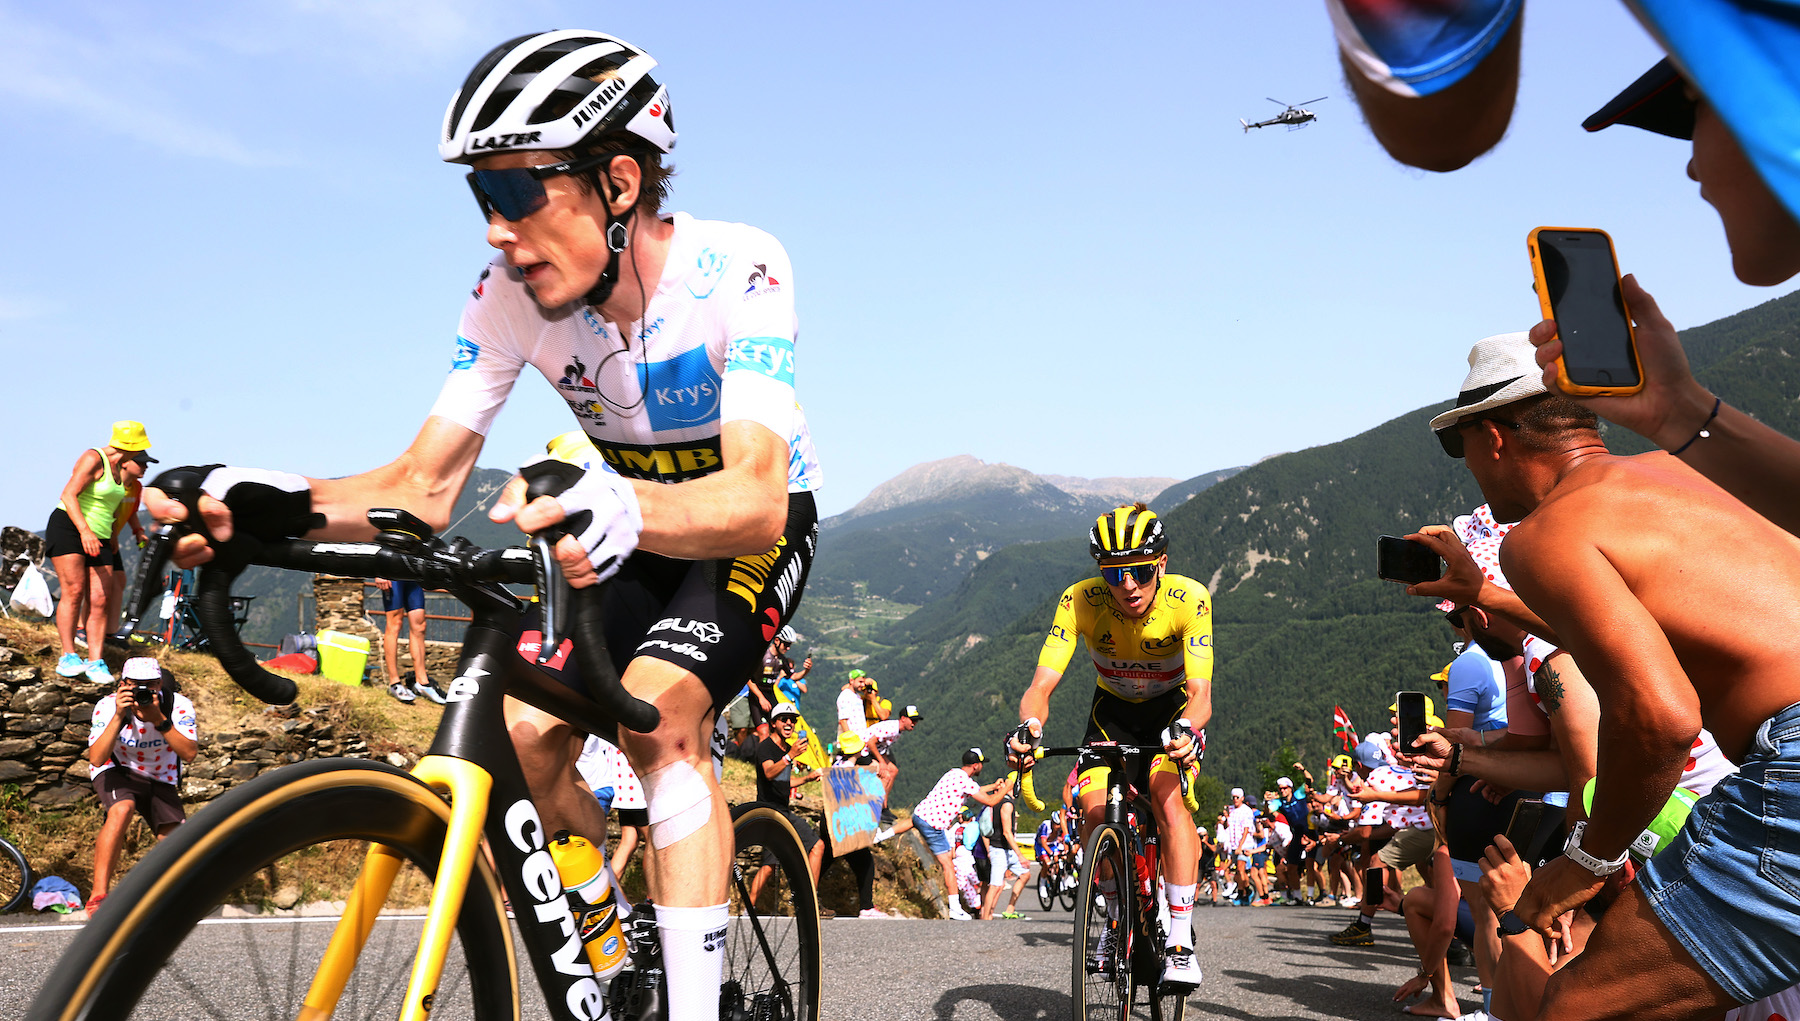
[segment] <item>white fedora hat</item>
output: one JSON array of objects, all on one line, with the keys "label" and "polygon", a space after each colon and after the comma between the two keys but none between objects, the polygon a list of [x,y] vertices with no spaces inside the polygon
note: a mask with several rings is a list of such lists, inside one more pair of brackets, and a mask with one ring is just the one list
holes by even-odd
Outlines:
[{"label": "white fedora hat", "polygon": [[1435,433],[1469,416],[1547,392],[1542,382],[1542,369],[1536,364],[1535,351],[1524,331],[1493,336],[1480,340],[1471,349],[1468,357],[1469,369],[1453,408],[1431,419],[1428,427]]}]

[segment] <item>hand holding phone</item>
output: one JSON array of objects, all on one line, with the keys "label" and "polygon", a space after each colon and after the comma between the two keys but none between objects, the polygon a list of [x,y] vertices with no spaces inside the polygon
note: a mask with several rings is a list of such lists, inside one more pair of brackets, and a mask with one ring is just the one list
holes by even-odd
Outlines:
[{"label": "hand holding phone", "polygon": [[1410,755],[1414,752],[1413,742],[1425,734],[1427,726],[1427,717],[1424,693],[1416,691],[1399,691],[1396,696],[1399,754]]},{"label": "hand holding phone", "polygon": [[1544,318],[1554,320],[1563,351],[1557,363],[1559,387],[1571,395],[1630,395],[1642,389],[1644,384],[1629,311],[1621,291],[1620,276],[1610,237],[1598,229],[1539,227],[1529,232],[1528,243],[1536,289]]},{"label": "hand holding phone", "polygon": [[1434,550],[1420,542],[1383,534],[1378,540],[1377,578],[1409,585],[1438,580],[1444,574],[1444,562]]}]

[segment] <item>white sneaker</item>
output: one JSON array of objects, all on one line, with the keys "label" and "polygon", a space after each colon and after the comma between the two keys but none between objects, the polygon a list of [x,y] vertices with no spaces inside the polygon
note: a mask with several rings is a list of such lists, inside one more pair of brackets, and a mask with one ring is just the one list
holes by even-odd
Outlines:
[{"label": "white sneaker", "polygon": [[945,916],[954,920],[965,921],[972,920],[972,916],[958,903],[952,901]]},{"label": "white sneaker", "polygon": [[1173,985],[1191,987],[1198,987],[1202,980],[1202,972],[1195,959],[1193,951],[1186,947],[1171,947],[1166,950],[1165,964],[1160,981],[1165,985]]},{"label": "white sneaker", "polygon": [[858,919],[886,919],[894,917],[874,908],[868,908],[859,912]]},{"label": "white sneaker", "polygon": [[96,684],[112,684],[114,679],[107,664],[101,658],[86,662],[84,673],[89,681]]},{"label": "white sneaker", "polygon": [[416,697],[411,689],[403,683],[397,682],[389,686],[390,695],[401,702],[407,704],[415,703]]},{"label": "white sneaker", "polygon": [[439,692],[433,684],[427,682],[415,686],[413,690],[419,696],[439,705],[446,705],[446,700],[443,694]]},{"label": "white sneaker", "polygon": [[1357,908],[1361,902],[1359,898],[1355,897],[1347,897],[1340,900],[1338,906],[1345,908]]}]

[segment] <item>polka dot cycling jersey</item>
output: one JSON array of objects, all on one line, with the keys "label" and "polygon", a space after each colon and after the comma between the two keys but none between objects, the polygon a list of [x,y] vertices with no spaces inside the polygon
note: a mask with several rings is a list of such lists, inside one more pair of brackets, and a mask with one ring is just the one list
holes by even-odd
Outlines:
[{"label": "polka dot cycling jersey", "polygon": [[1205,586],[1190,578],[1167,573],[1147,611],[1139,618],[1128,617],[1115,605],[1108,587],[1098,576],[1069,587],[1061,597],[1052,627],[1043,642],[1037,665],[1064,673],[1072,657],[1077,636],[1085,642],[1097,670],[1099,687],[1129,701],[1144,701],[1183,686],[1191,675],[1210,682],[1213,662],[1210,597]]},{"label": "polka dot cycling jersey", "polygon": [[621,328],[576,302],[548,310],[538,305],[518,273],[499,256],[484,271],[462,313],[453,365],[431,413],[485,436],[526,363],[534,365],[566,403],[607,464],[626,477],[672,483],[702,477],[722,468],[721,425],[743,420],[766,426],[788,446],[788,492],[817,491],[822,479],[806,422],[794,393],[796,321],[791,270],[783,247],[769,234],[742,224],[698,220],[677,212],[665,266],[641,321]]}]

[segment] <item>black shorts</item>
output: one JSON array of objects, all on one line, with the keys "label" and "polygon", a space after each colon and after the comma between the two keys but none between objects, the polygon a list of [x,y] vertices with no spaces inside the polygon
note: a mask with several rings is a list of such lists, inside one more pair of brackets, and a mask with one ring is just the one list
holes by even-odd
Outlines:
[{"label": "black shorts", "polygon": [[614,819],[618,826],[622,828],[648,827],[649,823],[647,808],[614,808],[613,813]]},{"label": "black shorts", "polygon": [[185,821],[185,814],[176,785],[156,781],[125,766],[113,765],[94,776],[92,782],[103,811],[122,801],[133,801],[138,814],[144,818],[154,831]]},{"label": "black shorts", "polygon": [[[615,668],[621,676],[634,658],[649,657],[668,661],[696,675],[712,694],[715,712],[725,706],[742,688],[754,671],[760,676],[762,656],[779,629],[788,622],[800,600],[815,552],[818,531],[816,507],[812,493],[789,493],[787,529],[775,546],[760,555],[699,561],[679,560],[641,551],[634,553],[609,583],[603,601],[606,641]],[[559,655],[545,671],[574,690],[586,693],[586,683],[575,660]],[[539,639],[534,607],[522,623],[520,651],[535,661]]]},{"label": "black shorts", "polygon": [[[1186,688],[1178,688],[1149,699],[1136,702],[1120,698],[1097,685],[1083,742],[1111,741],[1124,744],[1161,746],[1162,731],[1181,716],[1187,705]],[[1136,759],[1130,784],[1148,797],[1150,772],[1155,756],[1141,755]]]},{"label": "black shorts", "polygon": [[1296,831],[1284,851],[1284,859],[1287,865],[1297,868],[1302,867],[1311,853],[1307,847],[1300,833]]},{"label": "black shorts", "polygon": [[104,539],[101,553],[97,556],[86,556],[80,534],[68,513],[59,507],[51,512],[44,535],[46,557],[51,558],[67,555],[79,554],[84,556],[87,567],[112,567],[118,555],[117,550],[110,548]]}]

